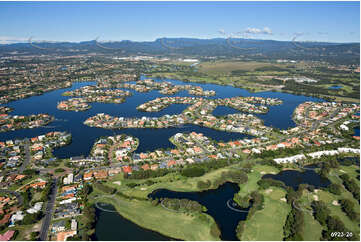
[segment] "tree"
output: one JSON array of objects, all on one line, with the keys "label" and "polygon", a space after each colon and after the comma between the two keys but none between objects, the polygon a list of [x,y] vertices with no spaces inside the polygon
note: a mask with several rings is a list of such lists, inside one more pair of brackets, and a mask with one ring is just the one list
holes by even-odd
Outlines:
[{"label": "tree", "polygon": [[271,186],[281,187],[282,188],[286,188],[286,185],[281,181],[275,180],[271,178],[262,178],[262,179],[257,182],[257,183],[260,187],[262,189],[267,189]]},{"label": "tree", "polygon": [[317,221],[322,225],[326,225],[326,223],[329,213],[330,215],[330,211],[327,207],[326,204],[322,201],[313,201],[311,204],[312,207],[314,211],[314,216]]},{"label": "tree", "polygon": [[30,240],[33,241],[37,241],[39,238],[39,232],[31,232],[30,236]]},{"label": "tree", "polygon": [[340,204],[342,208],[342,209],[351,220],[355,221],[359,220],[359,216],[358,215],[354,210],[354,205],[351,200],[347,199],[342,199],[340,200]]},{"label": "tree", "polygon": [[186,168],[181,171],[181,175],[185,176],[186,177],[198,177],[204,175],[205,173],[204,169],[197,167],[188,167],[190,168]]},{"label": "tree", "polygon": [[340,195],[342,191],[342,187],[341,185],[332,183],[332,185],[331,183],[328,187],[328,191],[336,195]]},{"label": "tree", "polygon": [[40,212],[33,214],[26,214],[21,222],[21,224],[26,225],[32,224],[37,222],[38,221],[43,217],[43,214],[40,210]]},{"label": "tree", "polygon": [[303,239],[302,235],[304,223],[304,217],[303,212],[293,207],[292,208],[286,219],[286,221],[284,227],[284,240],[291,240],[302,241]]}]

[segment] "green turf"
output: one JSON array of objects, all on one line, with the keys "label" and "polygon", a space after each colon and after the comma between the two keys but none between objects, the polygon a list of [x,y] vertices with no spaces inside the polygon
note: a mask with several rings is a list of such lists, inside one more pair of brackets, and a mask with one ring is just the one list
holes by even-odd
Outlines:
[{"label": "green turf", "polygon": [[307,241],[319,241],[321,237],[322,230],[323,228],[322,227],[314,218],[310,213],[305,212],[304,215],[304,224],[303,233],[302,235],[304,240]]},{"label": "green turf", "polygon": [[291,208],[289,204],[281,199],[285,197],[286,192],[282,189],[275,187],[270,187],[272,188],[262,191],[265,198],[264,203],[264,209],[257,211],[251,219],[245,222],[245,228],[242,234],[241,240],[260,241],[277,241],[283,239],[283,227],[288,214]]}]

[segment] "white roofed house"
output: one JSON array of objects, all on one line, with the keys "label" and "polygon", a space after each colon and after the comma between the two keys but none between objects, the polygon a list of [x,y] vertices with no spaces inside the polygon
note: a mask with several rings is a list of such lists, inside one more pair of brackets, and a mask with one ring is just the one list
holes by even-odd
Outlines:
[{"label": "white roofed house", "polygon": [[252,150],[250,150],[254,153],[259,154],[262,152],[260,150],[256,148],[252,148]]}]

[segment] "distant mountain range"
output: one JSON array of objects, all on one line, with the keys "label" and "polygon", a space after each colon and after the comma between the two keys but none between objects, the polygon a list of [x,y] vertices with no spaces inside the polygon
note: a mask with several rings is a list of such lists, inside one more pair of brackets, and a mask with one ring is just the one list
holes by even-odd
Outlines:
[{"label": "distant mountain range", "polygon": [[147,55],[184,56],[201,58],[213,56],[222,57],[242,57],[256,60],[273,59],[284,59],[325,61],[340,64],[359,64],[360,54],[360,43],[339,43],[282,41],[268,40],[243,39],[239,38],[231,39],[218,38],[210,39],[182,38],[161,38],[154,41],[137,42],[128,40],[111,42],[86,41],[82,42],[55,42],[0,44],[0,56],[15,55],[50,54],[65,55],[69,55],[93,53],[124,56],[131,55]]}]

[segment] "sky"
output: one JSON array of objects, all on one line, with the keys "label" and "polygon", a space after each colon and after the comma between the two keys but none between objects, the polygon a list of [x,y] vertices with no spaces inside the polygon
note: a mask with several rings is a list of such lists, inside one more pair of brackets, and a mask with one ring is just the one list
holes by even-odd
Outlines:
[{"label": "sky", "polygon": [[158,38],[167,37],[216,38],[239,37],[261,39],[309,41],[344,42],[360,42],[360,2],[354,2],[0,2],[0,43],[26,42],[30,38],[34,41],[69,41],[73,42],[93,40],[97,38],[101,41],[119,41],[123,40],[142,41],[152,41]]}]

